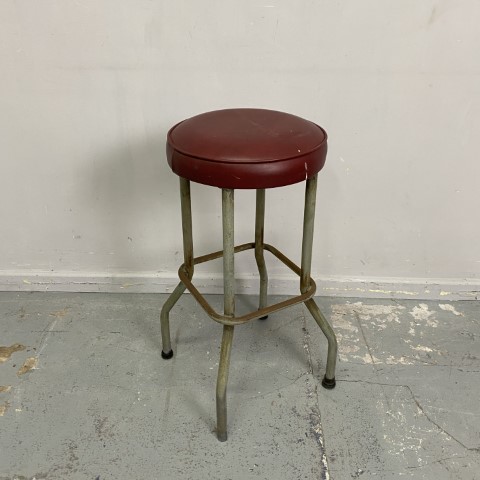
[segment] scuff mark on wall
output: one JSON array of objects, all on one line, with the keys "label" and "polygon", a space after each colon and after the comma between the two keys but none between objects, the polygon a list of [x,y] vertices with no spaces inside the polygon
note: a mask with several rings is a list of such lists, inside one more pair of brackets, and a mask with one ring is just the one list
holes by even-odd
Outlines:
[{"label": "scuff mark on wall", "polygon": [[399,294],[415,296],[419,294],[418,292],[409,291],[401,290],[393,290],[373,289],[368,289],[368,292],[373,293],[392,294]]},{"label": "scuff mark on wall", "polygon": [[141,283],[125,283],[120,286],[121,289],[132,287],[135,286],[141,286],[145,284]]},{"label": "scuff mark on wall", "polygon": [[[323,290],[327,291],[348,292],[372,293],[379,294],[377,293],[388,295],[399,295],[414,296],[418,296],[420,292],[401,290],[396,290],[374,289],[355,287],[356,288],[327,287],[323,287]],[[450,294],[450,292],[447,293]]]}]

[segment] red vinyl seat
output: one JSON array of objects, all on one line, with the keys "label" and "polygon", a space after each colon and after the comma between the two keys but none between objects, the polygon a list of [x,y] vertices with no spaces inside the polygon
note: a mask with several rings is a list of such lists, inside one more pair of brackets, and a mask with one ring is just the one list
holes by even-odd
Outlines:
[{"label": "red vinyl seat", "polygon": [[324,166],[327,150],[327,134],[321,127],[309,121],[287,113],[262,109],[241,108],[221,110],[204,113],[183,121],[171,128],[167,136],[167,159],[172,170],[179,176],[198,183],[229,189],[263,189],[283,186],[301,182],[317,174]]}]

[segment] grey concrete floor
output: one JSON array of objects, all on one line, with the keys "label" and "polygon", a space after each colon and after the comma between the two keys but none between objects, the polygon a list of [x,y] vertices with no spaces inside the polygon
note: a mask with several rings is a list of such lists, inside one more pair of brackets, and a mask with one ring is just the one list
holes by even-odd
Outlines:
[{"label": "grey concrete floor", "polygon": [[[267,321],[256,321],[236,328],[228,392],[229,416],[229,441],[220,444],[215,437],[215,386],[221,328],[204,314],[189,295],[184,295],[171,314],[174,359],[162,361],[158,314],[165,295],[105,294],[1,293],[0,304],[0,479],[223,479],[396,479],[480,479],[480,314],[478,302],[432,302],[322,298],[317,301],[337,332],[340,350],[335,391],[324,390],[320,385],[326,358],[326,340],[302,304],[270,316]],[[238,303],[240,310],[254,308],[256,297],[240,297]],[[209,300],[219,309],[222,297],[212,296]]]}]

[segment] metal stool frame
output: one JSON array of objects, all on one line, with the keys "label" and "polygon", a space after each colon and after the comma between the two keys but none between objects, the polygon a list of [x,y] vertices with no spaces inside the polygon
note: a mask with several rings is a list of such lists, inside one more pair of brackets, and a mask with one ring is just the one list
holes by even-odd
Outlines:
[{"label": "metal stool frame", "polygon": [[[301,264],[300,268],[274,247],[264,243],[265,189],[256,190],[255,242],[234,246],[234,189],[222,189],[223,250],[195,258],[193,254],[192,219],[190,189],[190,180],[180,177],[181,202],[184,260],[178,271],[180,281],[161,309],[162,356],[165,360],[173,357],[171,345],[169,322],[169,312],[187,288],[210,317],[217,322],[223,324],[223,331],[216,391],[217,419],[217,436],[220,441],[227,441],[227,416],[226,393],[234,326],[245,323],[256,318],[265,319],[269,314],[299,303],[304,303],[327,339],[328,345],[326,372],[322,382],[323,387],[330,389],[335,387],[335,370],[337,354],[337,343],[335,333],[313,299],[316,286],[310,275],[311,267],[317,183],[317,174],[306,181]],[[239,317],[235,317],[234,266],[234,254],[249,249],[254,249],[260,277],[260,297],[258,310]],[[267,307],[268,276],[264,258],[264,250],[269,251],[300,277],[300,295]],[[217,313],[208,303],[192,283],[194,265],[206,262],[223,256],[224,304],[224,311],[223,315]]]}]

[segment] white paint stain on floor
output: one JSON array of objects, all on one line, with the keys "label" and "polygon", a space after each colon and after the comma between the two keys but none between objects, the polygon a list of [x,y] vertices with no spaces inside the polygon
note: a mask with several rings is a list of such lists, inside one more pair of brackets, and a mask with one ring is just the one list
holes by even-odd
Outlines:
[{"label": "white paint stain on floor", "polygon": [[444,310],[442,311],[447,311],[457,316],[464,316],[463,313],[457,311],[453,305],[449,304],[439,304],[440,309]]},{"label": "white paint stain on floor", "polygon": [[435,351],[431,348],[426,346],[418,345],[416,346],[412,346],[411,349],[416,351],[425,352],[431,352]]},{"label": "white paint stain on floor", "polygon": [[435,318],[435,311],[430,311],[428,305],[424,303],[421,303],[417,306],[413,307],[412,311],[408,313],[417,321],[424,322],[429,326],[434,328],[438,327],[438,322]]},{"label": "white paint stain on floor", "polygon": [[404,365],[412,365],[415,363],[415,359],[403,355],[398,357],[394,356],[395,355],[391,355],[386,358],[385,363],[385,364],[390,365],[399,365],[397,364]]},{"label": "white paint stain on floor", "polygon": [[399,316],[405,307],[398,305],[382,305],[370,304],[364,305],[362,301],[349,304],[337,304],[332,306],[332,320],[336,328],[339,328],[353,332],[358,331],[358,328],[351,323],[345,316],[353,316],[357,315],[360,319],[366,321],[373,320],[375,324],[380,325],[391,323],[391,322],[400,323]]},{"label": "white paint stain on floor", "polygon": [[331,320],[337,336],[338,343],[339,359],[342,361],[358,361],[365,364],[373,364],[382,363],[382,360],[361,345],[362,334],[357,326],[359,321],[364,322],[369,322],[372,327],[379,331],[387,329],[390,324],[401,324],[399,317],[405,308],[405,307],[398,305],[362,304],[364,302],[354,302],[356,303],[338,304],[332,305],[332,316]]},{"label": "white paint stain on floor", "polygon": [[[413,365],[419,362],[431,364],[436,362],[436,358],[443,356],[446,352],[435,348],[428,339],[430,338],[429,329],[438,327],[439,323],[436,317],[436,312],[425,303],[416,304],[409,312],[404,306],[393,304],[389,305],[369,304],[364,305],[362,301],[353,303],[332,305],[332,315],[331,320],[338,339],[340,361],[366,364]],[[369,337],[375,339],[375,333],[389,329],[392,333],[398,332],[399,338],[407,336],[389,351],[382,350],[382,346],[368,341]],[[442,309],[455,314],[456,310],[447,303],[447,307]],[[406,313],[413,317],[409,323]],[[425,344],[420,341],[425,338]],[[368,347],[365,342],[369,343]]]}]

